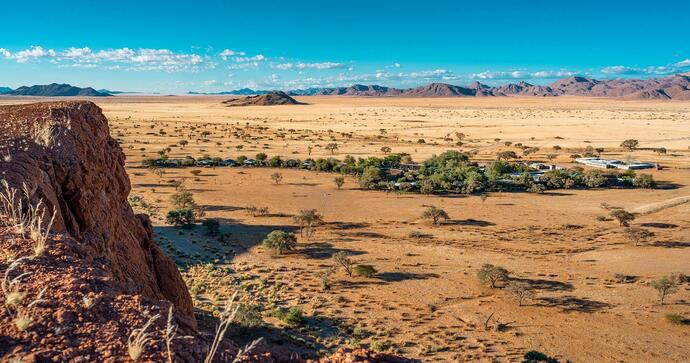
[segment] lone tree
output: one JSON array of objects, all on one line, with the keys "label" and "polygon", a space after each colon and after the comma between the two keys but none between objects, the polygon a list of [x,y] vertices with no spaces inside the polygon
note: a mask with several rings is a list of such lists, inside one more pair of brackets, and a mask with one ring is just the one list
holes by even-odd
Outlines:
[{"label": "lone tree", "polygon": [[389,146],[384,146],[380,149],[384,154],[385,155],[389,154],[392,150]]},{"label": "lone tree", "polygon": [[173,210],[169,211],[166,217],[166,222],[172,225],[186,228],[192,226],[196,220],[194,211],[190,208],[180,208]]},{"label": "lone tree", "polygon": [[484,264],[480,270],[478,271],[477,276],[482,283],[488,284],[492,288],[496,288],[498,281],[504,282],[509,279],[509,273],[506,269],[499,266],[495,266],[491,264]]},{"label": "lone tree", "polygon": [[624,140],[620,145],[621,147],[629,149],[631,151],[639,146],[639,141],[635,139],[626,139],[628,140]]},{"label": "lone tree", "polygon": [[338,144],[336,143],[330,143],[325,146],[325,149],[330,151],[332,155],[333,153],[334,155],[335,150],[339,149],[338,148]]},{"label": "lone tree", "polygon": [[314,227],[323,221],[322,215],[318,213],[316,209],[310,209],[306,210],[301,210],[297,215],[293,217],[294,221],[299,225],[300,231],[300,236],[304,236],[306,234],[307,238],[313,236],[315,229]]},{"label": "lone tree", "polygon": [[283,176],[282,173],[280,173],[276,172],[276,173],[271,174],[270,178],[276,183],[274,184],[278,184],[283,180]]},{"label": "lone tree", "polygon": [[522,306],[525,299],[532,299],[534,296],[534,291],[528,283],[524,282],[513,281],[509,283],[506,289],[517,301],[519,306]]},{"label": "lone tree", "polygon": [[629,226],[631,221],[635,220],[635,215],[622,209],[615,209],[610,212],[610,216],[615,219],[619,222],[620,226],[628,227]]},{"label": "lone tree", "polygon": [[197,206],[194,200],[192,192],[183,189],[173,194],[170,199],[172,205],[176,208],[193,208]]},{"label": "lone tree", "polygon": [[497,159],[500,160],[504,160],[517,159],[518,157],[518,155],[513,151],[502,151],[497,153]]},{"label": "lone tree", "polygon": [[679,287],[680,283],[684,282],[685,278],[684,276],[678,273],[674,273],[672,274],[650,282],[648,285],[657,290],[660,304],[663,305],[666,297],[669,295],[677,292]]},{"label": "lone tree", "polygon": [[442,221],[448,220],[449,216],[446,211],[440,208],[433,206],[429,206],[423,213],[421,217],[425,219],[431,219],[435,225],[440,225]]},{"label": "lone tree", "polygon": [[263,240],[262,245],[266,248],[272,250],[279,255],[286,251],[293,250],[297,246],[297,242],[295,234],[290,232],[286,232],[281,230],[275,230],[270,232],[267,237]]},{"label": "lone tree", "polygon": [[334,182],[339,190],[340,190],[345,183],[345,178],[342,176],[337,176],[334,178]]},{"label": "lone tree", "polygon": [[624,231],[624,236],[636,246],[650,238],[654,236],[654,233],[646,229],[638,227],[626,227]]},{"label": "lone tree", "polygon": [[351,278],[353,274],[353,267],[354,263],[347,252],[343,251],[340,251],[333,254],[332,257],[335,263],[343,268]]}]

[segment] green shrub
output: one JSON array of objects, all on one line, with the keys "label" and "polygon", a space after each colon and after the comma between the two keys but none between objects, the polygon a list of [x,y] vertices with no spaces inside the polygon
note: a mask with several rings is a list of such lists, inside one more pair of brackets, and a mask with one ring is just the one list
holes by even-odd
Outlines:
[{"label": "green shrub", "polygon": [[278,307],[270,314],[274,317],[277,318],[286,324],[290,326],[300,326],[304,324],[305,320],[302,310],[298,306],[293,306],[286,311],[283,309]]},{"label": "green shrub", "polygon": [[194,224],[195,220],[195,215],[194,211],[190,208],[181,208],[169,211],[166,217],[166,223],[172,225],[184,227],[188,227]]},{"label": "green shrub", "polygon": [[525,352],[523,363],[558,363],[560,362],[556,359],[538,351],[533,350],[526,353]]},{"label": "green shrub", "polygon": [[653,188],[657,185],[652,175],[648,174],[640,174],[637,178],[633,179],[633,186],[639,188]]},{"label": "green shrub", "polygon": [[390,342],[386,341],[375,341],[371,343],[370,347],[373,351],[378,352],[383,352],[388,350],[391,346]]},{"label": "green shrub", "polygon": [[193,195],[190,191],[185,190],[181,190],[173,194],[170,198],[171,204],[176,208],[181,209],[186,208],[191,209],[197,205],[194,200]]},{"label": "green shrub", "polygon": [[587,170],[582,177],[582,181],[583,185],[589,188],[597,188],[605,186],[607,182],[606,177],[598,170]]},{"label": "green shrub", "polygon": [[263,240],[262,245],[266,248],[275,251],[279,255],[286,251],[292,250],[296,247],[297,243],[296,237],[294,233],[279,230],[275,230],[270,232],[267,237]]},{"label": "green shrub", "polygon": [[673,324],[684,324],[684,319],[681,315],[673,313],[670,313],[665,315],[665,319],[669,322]]},{"label": "green shrub", "polygon": [[259,327],[263,324],[262,313],[262,309],[260,305],[256,304],[247,304],[243,303],[238,305],[237,312],[235,316],[234,323],[243,330]]},{"label": "green shrub", "polygon": [[361,265],[356,265],[354,269],[355,274],[365,277],[370,278],[374,277],[377,273],[377,271],[373,266],[360,264]]}]

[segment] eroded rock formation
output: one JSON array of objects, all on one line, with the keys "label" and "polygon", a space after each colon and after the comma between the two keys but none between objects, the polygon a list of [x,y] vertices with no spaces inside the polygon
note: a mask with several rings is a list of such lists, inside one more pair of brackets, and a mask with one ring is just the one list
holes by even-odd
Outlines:
[{"label": "eroded rock formation", "polygon": [[175,264],[153,243],[151,225],[147,216],[135,214],[127,202],[130,183],[124,167],[125,157],[117,142],[109,135],[108,123],[100,108],[93,103],[73,101],[0,107],[0,152],[4,160],[0,163],[0,179],[5,179],[14,187],[27,186],[34,202],[42,199],[50,210],[55,209],[57,213],[54,226],[55,231],[66,232],[84,246],[87,260],[103,264],[120,286],[123,292],[141,295],[148,298],[169,300],[175,305],[181,324],[189,328],[196,328],[190,296]]}]

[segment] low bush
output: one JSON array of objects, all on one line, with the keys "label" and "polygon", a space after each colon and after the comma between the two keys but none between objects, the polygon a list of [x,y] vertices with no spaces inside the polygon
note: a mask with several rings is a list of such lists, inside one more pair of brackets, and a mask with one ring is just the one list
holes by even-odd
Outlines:
[{"label": "low bush", "polygon": [[357,275],[365,277],[370,278],[374,277],[377,273],[378,272],[373,266],[369,265],[359,264],[361,265],[356,265],[354,269],[354,273]]},{"label": "low bush", "polygon": [[195,212],[190,208],[180,208],[173,210],[169,211],[166,217],[166,223],[176,226],[185,227],[189,227],[193,225],[195,221]]}]

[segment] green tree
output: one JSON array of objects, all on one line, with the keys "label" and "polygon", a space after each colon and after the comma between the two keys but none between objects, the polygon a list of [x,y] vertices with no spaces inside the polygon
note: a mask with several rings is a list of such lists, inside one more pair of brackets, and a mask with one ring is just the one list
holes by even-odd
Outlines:
[{"label": "green tree", "polygon": [[442,221],[450,219],[446,211],[440,208],[434,206],[430,206],[423,212],[421,217],[425,219],[431,219],[435,225],[439,225]]},{"label": "green tree", "polygon": [[624,140],[620,145],[621,147],[629,149],[631,151],[639,146],[639,141],[635,139],[626,139],[628,140]]},{"label": "green tree", "polygon": [[477,276],[482,283],[488,284],[492,288],[496,288],[498,281],[504,282],[509,279],[509,274],[507,270],[499,266],[495,266],[491,264],[484,264],[480,270],[478,271]]},{"label": "green tree", "polygon": [[684,279],[681,274],[675,273],[650,282],[649,286],[657,290],[660,304],[663,305],[667,296],[673,294],[677,292],[680,284]]},{"label": "green tree", "polygon": [[188,227],[194,224],[195,220],[195,215],[194,211],[190,208],[182,208],[169,211],[166,217],[166,222],[171,225],[179,226],[184,227]]},{"label": "green tree", "polygon": [[292,250],[297,246],[297,242],[295,234],[290,232],[286,232],[281,230],[275,230],[270,232],[266,238],[262,241],[262,245],[266,248],[275,251],[279,255],[283,254],[286,251]]},{"label": "green tree", "polygon": [[380,169],[373,166],[369,166],[364,169],[362,173],[359,177],[359,182],[361,187],[370,189],[374,189],[377,183],[382,180],[383,175]]},{"label": "green tree", "polygon": [[610,216],[619,222],[620,226],[628,227],[629,226],[631,221],[635,220],[635,215],[622,209],[615,209],[610,212]]}]

